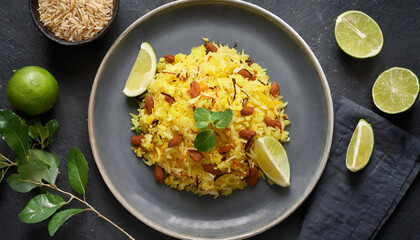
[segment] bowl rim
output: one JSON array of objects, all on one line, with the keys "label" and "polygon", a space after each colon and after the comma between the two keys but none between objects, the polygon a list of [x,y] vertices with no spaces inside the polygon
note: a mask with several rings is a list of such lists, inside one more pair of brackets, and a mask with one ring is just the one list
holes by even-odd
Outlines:
[{"label": "bowl rim", "polygon": [[283,20],[274,14],[263,8],[248,2],[237,0],[181,0],[165,4],[147,13],[135,21],[125,29],[112,45],[104,57],[99,67],[92,86],[89,102],[88,115],[88,130],[90,143],[94,159],[104,181],[117,200],[122,204],[125,209],[138,219],[148,226],[160,232],[173,237],[184,239],[212,239],[189,235],[166,229],[145,216],[131,205],[120,193],[110,179],[99,155],[99,151],[96,145],[94,126],[94,112],[96,91],[99,80],[102,76],[105,62],[110,58],[120,41],[137,26],[157,14],[171,8],[186,4],[205,3],[211,4],[216,3],[226,3],[249,9],[270,19],[281,25],[302,48],[308,55],[310,61],[314,66],[321,83],[325,96],[328,118],[325,146],[321,155],[320,162],[307,188],[300,198],[286,211],[275,219],[264,226],[242,234],[232,236],[228,236],[222,239],[244,239],[261,233],[273,227],[285,219],[295,211],[307,198],[314,189],[320,178],[327,163],[332,143],[334,114],[331,92],[325,75],[320,64],[311,49],[299,34]]},{"label": "bowl rim", "polygon": [[84,45],[88,43],[92,42],[101,38],[108,32],[110,27],[115,19],[117,15],[119,7],[119,0],[113,0],[114,5],[112,17],[104,27],[103,29],[99,31],[96,35],[91,38],[76,42],[72,42],[56,37],[54,33],[42,23],[40,19],[39,12],[33,7],[36,3],[38,5],[39,0],[28,0],[29,6],[29,11],[31,15],[32,19],[39,30],[40,31],[49,39],[62,45],[69,46],[75,46]]}]

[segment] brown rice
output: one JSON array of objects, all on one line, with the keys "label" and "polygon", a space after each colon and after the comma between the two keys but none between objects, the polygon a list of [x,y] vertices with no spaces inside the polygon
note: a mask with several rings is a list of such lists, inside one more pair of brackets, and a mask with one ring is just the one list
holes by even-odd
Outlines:
[{"label": "brown rice", "polygon": [[47,27],[58,37],[67,41],[76,42],[91,38],[94,36],[106,26],[111,18],[113,13],[113,0],[39,0],[39,6],[38,10],[40,15],[40,19],[46,27]]}]

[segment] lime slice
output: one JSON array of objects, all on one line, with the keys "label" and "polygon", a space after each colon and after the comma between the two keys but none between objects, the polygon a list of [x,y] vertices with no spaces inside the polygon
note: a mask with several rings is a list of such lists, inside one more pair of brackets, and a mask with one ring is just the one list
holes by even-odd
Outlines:
[{"label": "lime slice", "polygon": [[377,23],[369,16],[362,12],[351,10],[343,13],[337,17],[335,27],[335,38],[340,48],[349,55],[356,58],[367,58],[375,56],[380,52],[383,45],[383,38],[381,30]]},{"label": "lime slice", "polygon": [[269,178],[275,183],[283,187],[286,187],[290,185],[290,168],[288,158],[285,150],[279,141],[271,137],[261,137],[256,140],[255,146],[255,150],[258,164],[260,168],[265,174]]},{"label": "lime slice", "polygon": [[156,71],[156,56],[154,52],[152,47],[146,42],[141,43],[141,48],[127,80],[123,92],[126,96],[130,97],[134,97],[144,93],[147,89],[150,83],[153,79]]},{"label": "lime slice", "polygon": [[373,149],[374,143],[374,139],[373,130],[371,126],[368,122],[363,119],[360,119],[359,122],[354,131],[347,150],[346,159],[346,166],[350,171],[354,172],[358,171],[362,169],[366,166],[369,161]]},{"label": "lime slice", "polygon": [[393,114],[404,112],[414,105],[419,93],[419,81],[417,77],[413,72],[408,69],[396,67],[384,71],[378,78],[374,84],[372,90],[372,95],[374,103],[380,110],[386,113]]}]

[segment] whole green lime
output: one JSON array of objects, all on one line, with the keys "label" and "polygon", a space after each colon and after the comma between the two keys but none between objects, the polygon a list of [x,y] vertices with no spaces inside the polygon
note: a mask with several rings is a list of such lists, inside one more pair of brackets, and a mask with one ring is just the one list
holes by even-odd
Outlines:
[{"label": "whole green lime", "polygon": [[59,92],[58,84],[52,74],[45,69],[37,66],[27,66],[16,71],[10,79],[7,86],[7,96],[10,103],[15,110],[34,116],[45,112],[51,109],[58,98]]}]

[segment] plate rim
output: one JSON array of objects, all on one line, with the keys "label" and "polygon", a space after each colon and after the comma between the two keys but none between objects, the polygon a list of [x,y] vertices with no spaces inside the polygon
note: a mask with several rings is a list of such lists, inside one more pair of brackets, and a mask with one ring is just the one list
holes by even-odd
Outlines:
[{"label": "plate rim", "polygon": [[261,233],[273,227],[284,220],[294,212],[307,198],[313,190],[318,182],[327,164],[332,142],[334,123],[333,125],[334,116],[333,105],[331,93],[325,74],[317,58],[308,45],[298,33],[282,19],[264,8],[248,2],[237,0],[181,0],[165,4],[154,9],[136,20],[125,29],[113,43],[102,60],[95,76],[90,95],[88,110],[88,128],[89,140],[94,160],[105,183],[114,196],[125,209],[142,222],[148,226],[160,232],[173,237],[185,239],[211,239],[179,233],[175,231],[169,230],[152,221],[137,210],[122,196],[110,179],[99,155],[94,136],[93,123],[94,118],[93,114],[94,110],[97,85],[103,73],[104,64],[113,52],[120,41],[138,25],[159,13],[166,10],[180,5],[198,3],[226,3],[250,9],[257,13],[267,17],[281,25],[304,50],[307,54],[317,73],[325,96],[328,118],[327,130],[325,146],[322,154],[320,158],[321,162],[306,189],[300,198],[285,212],[264,226],[245,233],[226,237],[222,239],[244,239]]}]

